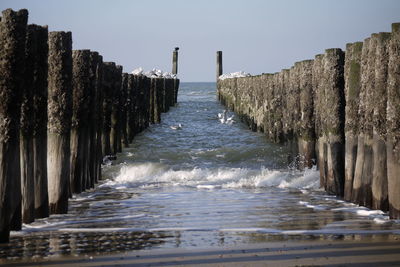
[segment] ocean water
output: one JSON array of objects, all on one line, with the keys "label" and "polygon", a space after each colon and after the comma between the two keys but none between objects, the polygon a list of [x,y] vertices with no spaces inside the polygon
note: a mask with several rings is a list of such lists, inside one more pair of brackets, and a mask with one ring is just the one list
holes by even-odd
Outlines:
[{"label": "ocean water", "polygon": [[285,147],[267,142],[263,134],[250,131],[232,112],[227,111],[225,120],[221,118],[225,108],[217,102],[215,83],[181,83],[178,105],[162,116],[162,123],[150,127],[136,137],[133,144],[122,152],[112,165],[103,166],[103,180],[95,189],[75,196],[70,200],[69,213],[65,215],[55,215],[24,226],[22,231],[11,233],[11,243],[0,245],[0,259],[40,258],[55,257],[62,255],[86,255],[181,247],[193,248],[228,247],[262,242],[331,239],[356,240],[387,240],[400,238],[400,222],[391,220],[385,212],[369,210],[328,195],[319,188],[319,175],[316,168],[302,172],[288,167]]}]

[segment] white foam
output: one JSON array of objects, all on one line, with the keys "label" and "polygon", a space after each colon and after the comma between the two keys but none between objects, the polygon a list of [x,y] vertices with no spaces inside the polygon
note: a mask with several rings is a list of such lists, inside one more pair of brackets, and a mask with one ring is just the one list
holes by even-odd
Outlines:
[{"label": "white foam", "polygon": [[313,205],[307,202],[303,201],[299,201],[298,203],[305,206],[305,207],[310,208],[311,208],[317,211],[326,210],[329,208],[323,205]]},{"label": "white foam", "polygon": [[[141,212],[140,214],[130,215],[115,217],[97,218],[99,219],[83,220],[79,221],[73,220],[59,221],[53,222],[51,223],[47,221],[43,221],[39,224],[34,223],[30,224],[23,224],[22,230],[26,232],[30,232],[48,230],[52,230],[57,229],[61,226],[71,225],[82,224],[94,223],[103,222],[116,222],[126,220],[136,219],[139,218],[147,216]],[[53,215],[50,217],[54,217]]]},{"label": "white foam", "polygon": [[248,188],[271,187],[307,189],[314,188],[318,188],[318,184],[319,178],[316,171],[300,172],[293,172],[282,170],[271,170],[266,168],[262,168],[257,170],[244,168],[198,168],[178,170],[169,169],[166,165],[158,163],[140,163],[122,166],[119,173],[115,178],[104,183],[99,187],[111,187],[124,189],[127,187],[140,187],[144,188],[151,187],[156,187],[162,185],[195,187],[200,189],[209,188]]}]

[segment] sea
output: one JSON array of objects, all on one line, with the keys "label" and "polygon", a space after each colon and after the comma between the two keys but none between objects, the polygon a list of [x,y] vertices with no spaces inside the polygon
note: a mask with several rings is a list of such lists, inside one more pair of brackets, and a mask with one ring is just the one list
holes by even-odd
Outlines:
[{"label": "sea", "polygon": [[361,240],[382,241],[400,239],[400,221],[390,220],[387,213],[358,206],[326,193],[319,186],[319,173],[316,167],[300,171],[287,162],[287,151],[284,145],[269,142],[263,133],[253,132],[231,111],[225,109],[216,99],[216,83],[181,83],[177,105],[162,115],[162,122],[151,126],[136,136],[132,144],[117,156],[117,160],[102,166],[103,180],[93,189],[70,198],[68,214],[51,216],[23,226],[22,231],[11,232],[11,243],[0,245],[0,260],[47,258],[62,256],[100,255],[141,250],[157,250],[179,248],[216,248],[252,245],[264,242],[295,242],[301,240]]}]

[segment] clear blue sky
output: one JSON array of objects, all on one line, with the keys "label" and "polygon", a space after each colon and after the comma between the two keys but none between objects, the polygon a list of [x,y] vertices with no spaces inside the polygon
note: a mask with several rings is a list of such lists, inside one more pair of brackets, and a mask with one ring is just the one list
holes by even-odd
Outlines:
[{"label": "clear blue sky", "polygon": [[215,81],[216,50],[223,50],[224,73],[242,70],[253,74],[276,72],[289,67],[297,61],[313,58],[327,48],[339,47],[344,49],[347,42],[361,41],[375,32],[390,31],[391,22],[400,22],[400,0],[238,0],[167,0],[136,1],[132,0],[0,0],[0,8],[29,9],[29,23],[48,25],[50,31],[58,30],[73,31],[73,49],[89,49],[100,52],[106,61],[113,61],[123,66],[126,73],[141,65],[146,71],[156,67],[170,72],[173,47],[179,46],[179,76],[182,81]]}]

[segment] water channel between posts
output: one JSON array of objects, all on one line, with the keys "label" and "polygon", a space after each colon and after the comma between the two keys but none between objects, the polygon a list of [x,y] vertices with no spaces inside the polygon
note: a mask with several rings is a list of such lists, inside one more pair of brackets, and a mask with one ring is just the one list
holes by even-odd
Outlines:
[{"label": "water channel between posts", "polygon": [[72,255],[150,249],[184,247],[206,248],[252,244],[260,242],[322,239],[369,240],[387,240],[400,238],[400,222],[391,220],[382,211],[374,211],[342,201],[333,196],[329,196],[319,188],[319,174],[315,169],[301,172],[287,166],[285,146],[269,143],[263,134],[252,132],[234,116],[228,111],[226,121],[222,121],[217,117],[225,108],[216,101],[216,83],[181,83],[178,105],[162,116],[162,124],[153,125],[136,137],[130,148],[124,150],[112,165],[103,166],[103,181],[93,190],[75,196],[70,202],[68,214],[52,216],[24,226],[21,232],[12,232],[10,244],[1,244],[0,258],[20,258],[36,256]]}]

